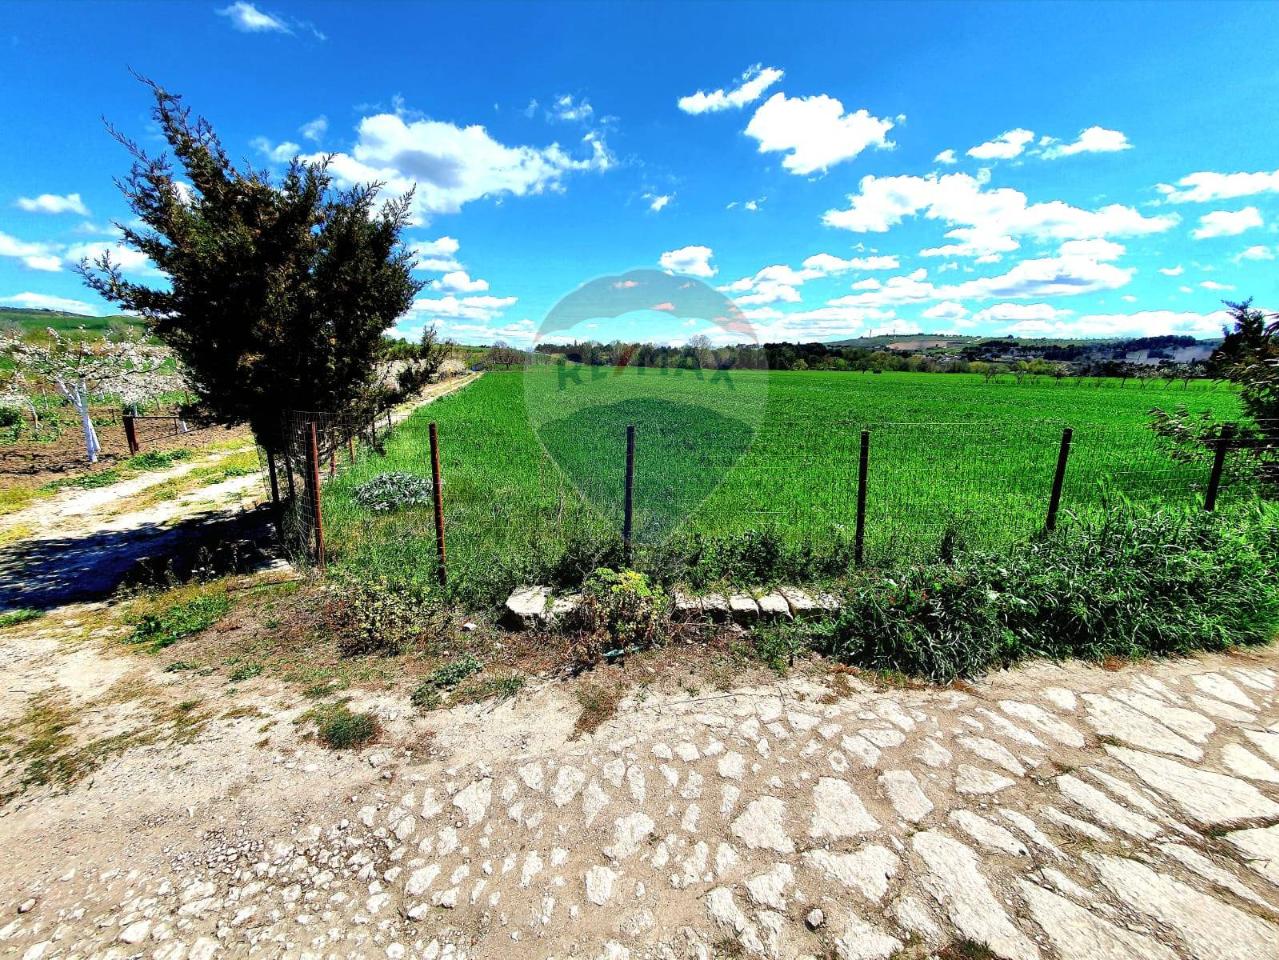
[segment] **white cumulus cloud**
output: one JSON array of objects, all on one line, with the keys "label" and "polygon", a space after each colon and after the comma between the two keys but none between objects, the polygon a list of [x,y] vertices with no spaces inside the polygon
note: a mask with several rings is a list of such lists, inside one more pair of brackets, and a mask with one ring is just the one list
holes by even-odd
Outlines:
[{"label": "white cumulus cloud", "polygon": [[61,270],[61,259],[54,245],[45,243],[24,241],[0,231],[0,257],[8,257],[20,260],[29,269],[47,272],[56,272]]},{"label": "white cumulus cloud", "polygon": [[934,162],[950,165],[957,163],[957,158],[955,150],[951,147],[938,153],[934,158]]},{"label": "white cumulus cloud", "polygon": [[1263,221],[1257,207],[1249,206],[1237,211],[1214,211],[1200,217],[1199,225],[1191,234],[1196,239],[1205,239],[1224,236],[1234,236],[1263,225]]},{"label": "white cumulus cloud", "polygon": [[898,257],[885,255],[845,258],[826,253],[819,253],[805,259],[800,270],[784,264],[766,266],[751,276],[741,278],[720,288],[721,292],[732,294],[736,303],[742,306],[755,306],[780,302],[799,303],[802,299],[798,288],[810,281],[854,271],[897,269],[900,265]]},{"label": "white cumulus cloud", "polygon": [[408,249],[418,259],[412,269],[419,271],[443,273],[463,269],[455,257],[461,245],[457,239],[449,236],[443,236],[431,241],[413,241],[408,244]]},{"label": "white cumulus cloud", "polygon": [[105,254],[109,255],[113,263],[126,273],[155,276],[161,273],[142,252],[113,241],[95,241],[73,245],[65,250],[65,260],[68,265],[74,265],[85,259],[95,263]]},{"label": "white cumulus cloud", "polygon": [[325,115],[321,115],[302,125],[299,129],[300,134],[304,138],[314,142],[318,142],[322,140],[328,128],[328,120]]},{"label": "white cumulus cloud", "polygon": [[264,137],[255,137],[250,141],[250,145],[259,152],[275,163],[287,163],[294,157],[300,154],[302,149],[297,143],[286,141],[276,144]]},{"label": "white cumulus cloud", "polygon": [[5,305],[33,309],[47,309],[93,316],[101,313],[99,308],[83,301],[34,292],[24,292],[0,298],[0,303]]},{"label": "white cumulus cloud", "polygon": [[594,109],[590,102],[584,99],[578,100],[568,93],[556,98],[548,112],[549,116],[553,119],[566,122],[575,122],[588,120],[594,115]]},{"label": "white cumulus cloud", "polygon": [[439,289],[455,291],[461,293],[478,293],[487,291],[489,287],[488,281],[476,278],[472,279],[465,270],[456,270],[444,274],[433,286]]},{"label": "white cumulus cloud", "polygon": [[465,204],[485,197],[525,196],[563,189],[563,180],[571,174],[588,171],[602,172],[613,167],[615,160],[601,137],[592,131],[585,135],[576,156],[555,143],[545,147],[505,145],[494,139],[482,125],[459,126],[448,122],[427,119],[409,120],[397,113],[383,113],[363,118],[359,123],[357,140],[350,153],[332,154],[329,170],[342,185],[380,181],[395,195],[415,187],[414,210],[421,216],[457,212]]},{"label": "white cumulus cloud", "polygon": [[429,297],[415,299],[410,309],[410,316],[416,317],[423,315],[432,318],[456,319],[489,322],[500,316],[502,312],[517,302],[517,297],[500,297],[487,295],[458,297],[451,293],[442,297],[434,298]]},{"label": "white cumulus cloud", "polygon": [[859,193],[849,196],[849,209],[827,211],[822,219],[826,225],[858,232],[885,232],[908,217],[918,215],[947,224],[951,229],[944,235],[953,242],[921,251],[923,256],[991,257],[1018,249],[1020,237],[1028,236],[1040,240],[1065,240],[1144,235],[1168,230],[1178,222],[1177,216],[1146,217],[1133,208],[1115,204],[1090,211],[1057,200],[1031,203],[1024,193],[1010,188],[988,189],[987,180],[964,173],[950,173],[945,175],[876,177],[868,175],[861,180]]},{"label": "white cumulus cloud", "polygon": [[1202,338],[1219,336],[1221,328],[1229,319],[1224,310],[1206,314],[1165,310],[1153,310],[1124,314],[1090,314],[1073,319],[1039,320],[1028,320],[1015,323],[1000,332],[1024,337],[1070,337],[1093,338],[1159,336],[1166,335],[1188,335]]},{"label": "white cumulus cloud", "polygon": [[1082,131],[1074,142],[1062,144],[1050,144],[1042,152],[1043,158],[1052,159],[1083,153],[1093,153],[1116,152],[1132,148],[1125,134],[1119,131],[1111,130],[1098,126],[1092,126]]},{"label": "white cumulus cloud", "polygon": [[779,69],[756,64],[746,70],[740,78],[737,86],[728,90],[721,88],[708,93],[701,91],[679,98],[678,109],[690,114],[700,114],[742,107],[758,99],[766,89],[782,79],[784,72]]},{"label": "white cumulus cloud", "polygon": [[843,259],[827,253],[821,253],[809,257],[802,262],[806,269],[819,271],[821,275],[835,275],[852,270],[882,270],[897,269],[900,265],[898,256],[892,255],[875,255]]},{"label": "white cumulus cloud", "polygon": [[54,214],[73,213],[83,216],[91,215],[78,192],[65,195],[58,195],[45,193],[35,197],[20,197],[16,202],[17,206],[23,211]]},{"label": "white cumulus cloud", "polygon": [[1157,189],[1167,201],[1175,203],[1216,201],[1269,193],[1279,193],[1279,169],[1272,172],[1239,173],[1196,172],[1177,180],[1176,185],[1158,184]]},{"label": "white cumulus cloud", "polygon": [[1060,309],[1045,303],[999,303],[975,312],[971,318],[974,324],[997,322],[1051,321],[1061,317],[1070,315],[1073,311]]},{"label": "white cumulus cloud", "polygon": [[1232,258],[1236,264],[1246,260],[1253,261],[1273,260],[1276,258],[1273,250],[1267,246],[1261,245],[1255,245],[1245,249]]},{"label": "white cumulus cloud", "polygon": [[1034,139],[1033,131],[1017,128],[1006,132],[991,140],[973,147],[966,151],[968,155],[977,159],[1011,159],[1019,156]]},{"label": "white cumulus cloud", "polygon": [[783,168],[797,175],[808,175],[853,158],[869,147],[884,149],[895,145],[885,137],[895,124],[891,120],[874,117],[865,109],[846,113],[840,100],[824,95],[789,98],[779,91],[757,109],[744,132],[759,142],[759,152],[783,152]]},{"label": "white cumulus cloud", "polygon": [[709,263],[714,254],[710,247],[698,245],[691,245],[662,253],[659,259],[659,266],[670,273],[706,278],[714,277],[718,269]]},{"label": "white cumulus cloud", "polygon": [[1110,248],[1094,244],[1073,244],[1063,243],[1057,255],[1023,260],[1001,274],[949,284],[933,284],[924,268],[874,284],[864,283],[856,285],[857,292],[828,301],[828,305],[875,308],[900,304],[951,301],[961,304],[970,300],[1033,300],[1093,293],[1119,288],[1129,283],[1135,271],[1105,261],[1123,251],[1117,243]]},{"label": "white cumulus cloud", "polygon": [[929,319],[956,321],[965,318],[969,312],[967,308],[955,301],[942,301],[922,311],[922,316]]}]

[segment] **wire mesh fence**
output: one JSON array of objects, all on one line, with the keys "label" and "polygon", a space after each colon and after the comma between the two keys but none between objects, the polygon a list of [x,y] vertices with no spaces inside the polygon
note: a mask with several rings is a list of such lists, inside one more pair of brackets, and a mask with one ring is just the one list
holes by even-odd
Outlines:
[{"label": "wire mesh fence", "polygon": [[[658,563],[672,537],[693,535],[711,539],[768,531],[775,541],[870,564],[944,558],[962,547],[996,549],[1031,537],[1048,527],[1089,518],[1115,502],[1202,507],[1242,501],[1279,488],[1279,423],[1237,424],[1180,446],[1162,440],[1144,425],[1011,420],[948,423],[832,422],[819,429],[772,422],[736,437],[719,422],[616,423],[585,436],[539,436],[495,414],[491,422],[440,425],[439,519],[429,505],[386,516],[360,508],[349,495],[354,485],[391,470],[432,480],[431,446],[424,418],[392,433],[388,413],[361,422],[328,414],[296,412],[289,416],[286,448],[274,462],[278,498],[288,505],[282,526],[295,551],[320,559],[333,549],[400,571],[443,576],[444,546],[436,541],[441,519],[448,538],[448,563],[469,577],[535,576],[585,544],[624,539],[632,559]],[[628,458],[628,426],[633,428],[633,450]]]},{"label": "wire mesh fence", "polygon": [[384,453],[384,443],[393,426],[391,410],[384,410],[368,415],[338,414],[320,411],[289,411],[283,419],[281,448],[271,451],[258,447],[266,492],[278,509],[280,538],[291,554],[323,564],[326,559],[324,528],[323,491],[325,484],[337,478],[339,473],[371,455]]}]

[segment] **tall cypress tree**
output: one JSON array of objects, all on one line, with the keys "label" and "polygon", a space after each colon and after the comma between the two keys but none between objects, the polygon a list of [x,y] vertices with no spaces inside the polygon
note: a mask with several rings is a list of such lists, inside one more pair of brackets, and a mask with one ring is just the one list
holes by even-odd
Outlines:
[{"label": "tall cypress tree", "polygon": [[408,309],[422,284],[411,277],[413,258],[401,242],[412,194],[378,203],[380,183],[335,190],[325,162],[293,161],[277,185],[267,172],[233,166],[210,124],[158,85],[146,80],[154,96],[153,116],[185,178],[177,177],[169,155],[152,156],[112,126],[108,128],[134,159],[128,177],[116,181],[141,225],[120,225],[125,244],[145,254],[168,279],[167,288],[128,281],[108,254],[78,267],[87,284],[106,299],[144,317],[190,372],[194,391],[212,414],[228,422],[248,421],[258,442],[271,451],[281,449],[283,416],[289,410],[322,410],[367,417],[384,392],[378,363],[383,333]]}]

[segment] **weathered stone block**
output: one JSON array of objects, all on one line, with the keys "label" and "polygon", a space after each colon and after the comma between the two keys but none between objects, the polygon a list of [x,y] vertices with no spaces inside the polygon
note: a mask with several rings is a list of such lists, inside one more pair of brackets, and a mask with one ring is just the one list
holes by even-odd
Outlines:
[{"label": "weathered stone block", "polygon": [[505,626],[514,629],[525,629],[539,625],[545,618],[551,589],[543,586],[529,586],[515,589],[507,599],[502,621]]}]

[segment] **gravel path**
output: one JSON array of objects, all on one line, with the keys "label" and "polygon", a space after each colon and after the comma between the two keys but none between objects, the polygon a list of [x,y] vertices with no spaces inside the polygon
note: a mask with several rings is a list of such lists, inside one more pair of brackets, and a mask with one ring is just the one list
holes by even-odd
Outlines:
[{"label": "gravel path", "polygon": [[[0,956],[48,957],[760,957],[883,960],[981,944],[1001,958],[1265,958],[1279,954],[1279,651],[1161,662],[1111,672],[1079,665],[1035,665],[960,690],[873,690],[841,675],[834,685],[795,680],[701,698],[625,701],[617,716],[584,740],[570,740],[576,710],[559,684],[545,684],[510,701],[415,716],[401,700],[365,698],[386,723],[384,742],[360,753],[332,754],[300,736],[295,699],[264,681],[235,695],[272,718],[235,716],[210,724],[192,744],[133,750],[64,795],[26,795],[0,817],[6,864],[0,884]],[[58,684],[56,624],[44,624],[21,639],[46,672],[17,659],[0,666],[0,679]],[[208,694],[199,678],[152,677],[173,699]]]}]

